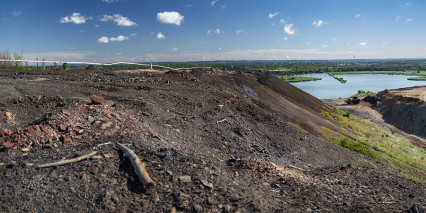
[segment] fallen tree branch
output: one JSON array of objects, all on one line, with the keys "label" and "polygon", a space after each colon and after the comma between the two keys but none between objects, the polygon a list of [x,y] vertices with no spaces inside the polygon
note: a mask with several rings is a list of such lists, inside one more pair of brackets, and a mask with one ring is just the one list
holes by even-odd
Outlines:
[{"label": "fallen tree branch", "polygon": [[[63,165],[71,163],[80,161],[89,158],[97,153],[98,152],[94,151],[92,153],[75,158],[67,160],[65,160],[57,162],[51,163],[40,165],[36,165],[36,167],[41,168],[45,168],[50,167]],[[31,165],[33,164],[29,164],[27,165]]]},{"label": "fallen tree branch", "polygon": [[225,117],[224,119],[223,119],[219,121],[217,121],[217,124],[222,123],[226,121],[227,121]]},{"label": "fallen tree branch", "polygon": [[116,145],[123,153],[124,151],[125,156],[129,158],[140,180],[146,189],[150,188],[154,186],[154,182],[153,181],[149,176],[145,168],[145,165],[133,151],[127,147],[122,144],[118,143]]}]

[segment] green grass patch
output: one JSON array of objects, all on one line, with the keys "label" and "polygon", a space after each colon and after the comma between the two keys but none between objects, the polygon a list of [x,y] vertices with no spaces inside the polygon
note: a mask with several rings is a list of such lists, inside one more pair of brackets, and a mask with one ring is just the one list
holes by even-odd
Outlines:
[{"label": "green grass patch", "polygon": [[369,91],[358,90],[358,93],[357,94],[350,96],[353,97],[358,97],[373,96],[377,94],[377,93]]},{"label": "green grass patch", "polygon": [[287,82],[293,83],[295,82],[299,82],[312,81],[321,80],[321,78],[306,77],[296,76],[286,76],[278,75],[276,76],[283,80]]},{"label": "green grass patch", "polygon": [[342,83],[346,83],[348,81],[346,80],[345,80],[342,78],[335,76],[335,73],[326,73],[328,74],[332,77],[336,79],[337,80]]},{"label": "green grass patch", "polygon": [[295,123],[289,122],[290,125],[296,128],[301,130],[302,131],[306,133],[308,133],[308,132],[299,126],[299,125]]},{"label": "green grass patch", "polygon": [[415,77],[407,78],[408,80],[421,81],[426,81],[426,76],[421,76],[419,77]]},{"label": "green grass patch", "polygon": [[339,145],[347,149],[358,153],[373,159],[378,159],[377,156],[374,151],[371,147],[365,145],[358,142],[348,142],[350,141],[346,138],[344,138],[340,140],[338,144]]}]

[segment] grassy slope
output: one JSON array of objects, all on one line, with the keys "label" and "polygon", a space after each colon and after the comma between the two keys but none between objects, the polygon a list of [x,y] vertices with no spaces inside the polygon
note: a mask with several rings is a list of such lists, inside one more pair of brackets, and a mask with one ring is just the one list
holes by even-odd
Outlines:
[{"label": "grassy slope", "polygon": [[337,127],[333,122],[335,121],[343,125],[345,128],[338,127],[341,132],[332,131],[323,126],[323,128],[331,137],[324,138],[332,142],[348,149],[354,151],[399,170],[401,175],[409,179],[417,181],[422,183],[426,183],[426,152],[422,149],[415,146],[393,131],[389,132],[384,129],[364,120],[357,116],[352,115],[348,112],[342,111],[336,108],[330,107],[329,109],[325,109],[322,114],[327,117],[330,122]]}]

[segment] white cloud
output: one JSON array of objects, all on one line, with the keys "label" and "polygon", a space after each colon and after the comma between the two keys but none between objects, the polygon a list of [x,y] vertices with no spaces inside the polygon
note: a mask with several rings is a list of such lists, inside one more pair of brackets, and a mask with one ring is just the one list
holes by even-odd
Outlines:
[{"label": "white cloud", "polygon": [[111,37],[110,40],[112,42],[119,42],[124,41],[129,39],[129,37],[121,35],[118,36],[114,38],[115,37]]},{"label": "white cloud", "polygon": [[216,6],[214,5],[220,0],[214,0],[212,1],[211,1],[210,5],[212,6]]},{"label": "white cloud", "polygon": [[313,26],[318,27],[325,25],[323,24],[327,24],[329,23],[322,20],[317,20],[319,21],[314,21],[312,24]]},{"label": "white cloud", "polygon": [[95,24],[94,27],[96,27],[96,28],[100,26],[99,24]]},{"label": "white cloud", "polygon": [[207,34],[214,34],[212,33],[217,34],[224,33],[222,30],[218,29],[209,29],[207,32]]},{"label": "white cloud", "polygon": [[395,18],[397,22],[398,21],[399,21],[402,16],[398,16]]},{"label": "white cloud", "polygon": [[410,18],[405,20],[407,21],[405,22],[410,22],[414,20],[415,19]]},{"label": "white cloud", "polygon": [[110,21],[112,21],[118,25],[116,26],[133,26],[137,25],[136,23],[132,21],[127,17],[123,17],[123,16],[119,14],[118,14],[111,15],[105,15],[99,20],[103,22]]},{"label": "white cloud", "polygon": [[361,42],[357,45],[365,47],[366,45],[367,47],[367,42]]},{"label": "white cloud", "polygon": [[74,13],[70,16],[66,16],[60,19],[60,23],[68,23],[81,24],[86,23],[87,20],[92,19],[89,17],[81,16],[80,13]]},{"label": "white cloud", "polygon": [[285,24],[284,31],[285,33],[289,35],[293,35],[295,34],[295,30],[293,28],[293,24],[287,24],[286,26]]},{"label": "white cloud", "polygon": [[19,11],[15,10],[10,13],[14,16],[21,16],[22,15],[22,11]]},{"label": "white cloud", "polygon": [[245,32],[245,30],[241,29],[237,30],[236,29],[236,34],[240,34]]},{"label": "white cloud", "polygon": [[101,37],[96,41],[99,43],[109,43],[109,38],[104,36],[102,37]]},{"label": "white cloud", "polygon": [[173,48],[172,50],[173,52],[177,52],[178,50],[178,48]]},{"label": "white cloud", "polygon": [[137,33],[133,33],[129,35],[132,37],[133,37],[139,34]]},{"label": "white cloud", "polygon": [[104,2],[109,3],[118,2],[121,0],[101,0]]},{"label": "white cloud", "polygon": [[412,3],[410,2],[406,2],[408,3],[403,4],[407,7],[411,6]]},{"label": "white cloud", "polygon": [[224,9],[226,8],[226,5],[221,5],[221,8]]},{"label": "white cloud", "polygon": [[104,43],[115,42],[119,42],[124,41],[129,39],[129,37],[122,35],[118,35],[120,36],[114,37],[109,38],[105,36],[101,37],[96,41],[99,43]]},{"label": "white cloud", "polygon": [[285,35],[284,40],[288,40],[288,36],[287,38]]},{"label": "white cloud", "polygon": [[327,48],[329,46],[325,44],[321,46],[323,47],[321,48]]},{"label": "white cloud", "polygon": [[169,24],[174,24],[180,26],[180,25],[184,18],[180,13],[174,11],[170,12],[166,11],[165,12],[161,12],[157,13],[157,20],[162,23]]},{"label": "white cloud", "polygon": [[268,18],[268,19],[272,19],[280,13],[276,12],[274,13],[269,13]]},{"label": "white cloud", "polygon": [[166,39],[164,35],[160,32],[156,35],[156,37],[159,41],[160,40]]},{"label": "white cloud", "polygon": [[355,15],[355,18],[360,18],[361,16],[361,14],[359,13]]},{"label": "white cloud", "polygon": [[287,23],[287,20],[284,19],[280,19],[280,22],[283,24]]}]

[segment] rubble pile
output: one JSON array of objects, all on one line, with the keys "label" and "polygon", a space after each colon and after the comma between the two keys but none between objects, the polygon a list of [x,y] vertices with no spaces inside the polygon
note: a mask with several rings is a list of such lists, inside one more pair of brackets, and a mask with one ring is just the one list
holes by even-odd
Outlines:
[{"label": "rubble pile", "polygon": [[[109,136],[116,134],[124,133],[126,129],[133,129],[130,131],[143,132],[143,135],[153,135],[146,125],[139,123],[135,125],[136,120],[120,112],[113,107],[114,103],[99,96],[91,95],[91,103],[83,105],[60,107],[54,108],[54,112],[48,112],[41,118],[26,126],[19,126],[14,130],[2,128],[0,134],[1,145],[7,149],[20,150],[23,152],[28,152],[34,147],[50,148],[61,146],[67,146],[96,141],[102,136]],[[8,116],[12,117],[12,113]]]}]

